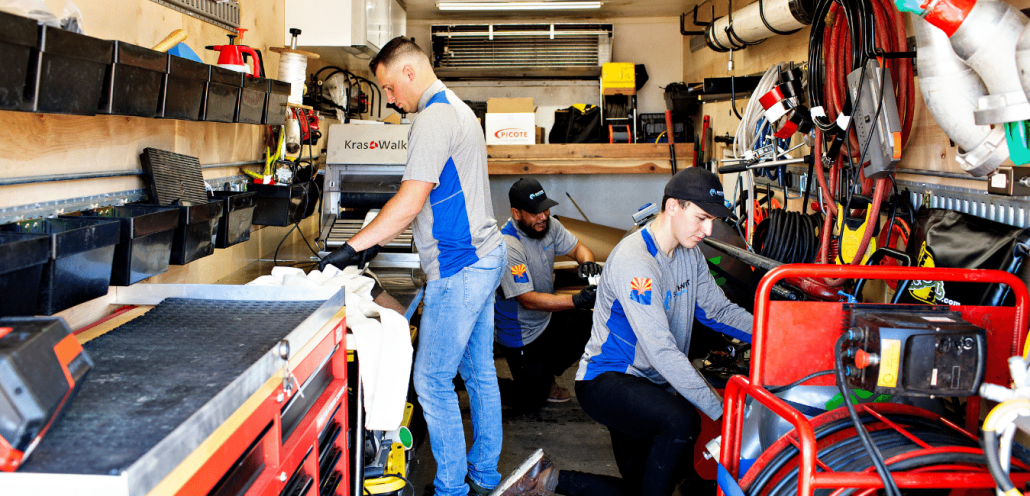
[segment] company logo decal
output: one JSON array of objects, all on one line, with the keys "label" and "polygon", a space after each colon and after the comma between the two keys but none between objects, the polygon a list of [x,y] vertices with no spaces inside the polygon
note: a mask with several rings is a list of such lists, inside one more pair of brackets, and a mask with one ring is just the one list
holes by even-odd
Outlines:
[{"label": "company logo decal", "polygon": [[494,133],[495,137],[499,139],[512,138],[529,138],[529,132],[523,129],[517,128],[505,128],[499,130]]},{"label": "company logo decal", "polygon": [[363,141],[345,140],[343,146],[344,149],[353,150],[374,150],[378,149],[389,150],[407,150],[407,141],[403,140],[377,140]]}]

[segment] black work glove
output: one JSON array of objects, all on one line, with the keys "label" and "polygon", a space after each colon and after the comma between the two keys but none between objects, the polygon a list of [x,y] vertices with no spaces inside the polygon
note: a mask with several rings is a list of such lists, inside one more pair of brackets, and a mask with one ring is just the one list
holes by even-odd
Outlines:
[{"label": "black work glove", "polygon": [[318,267],[320,271],[325,269],[325,267],[331,264],[341,269],[351,265],[355,265],[359,267],[363,267],[381,251],[382,247],[378,245],[374,245],[367,249],[357,253],[349,244],[345,244],[325,257],[320,262]]},{"label": "black work glove", "polygon": [[577,272],[578,277],[584,280],[586,280],[590,277],[598,275],[602,273],[602,267],[598,264],[592,261],[588,261],[583,263],[578,267]]},{"label": "black work glove", "polygon": [[595,303],[597,286],[595,285],[591,285],[586,287],[578,293],[572,296],[573,304],[576,309],[592,309]]}]

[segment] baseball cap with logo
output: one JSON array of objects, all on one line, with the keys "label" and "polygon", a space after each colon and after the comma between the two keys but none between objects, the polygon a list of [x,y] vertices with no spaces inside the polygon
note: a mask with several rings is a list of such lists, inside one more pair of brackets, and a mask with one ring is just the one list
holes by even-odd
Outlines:
[{"label": "baseball cap with logo", "polygon": [[521,178],[509,189],[509,200],[512,208],[515,208],[536,214],[541,212],[559,204],[553,200],[549,199],[538,181],[531,178]]},{"label": "baseball cap with logo", "polygon": [[701,167],[688,167],[677,172],[667,184],[664,191],[665,195],[677,199],[690,201],[695,204],[708,214],[718,218],[724,218],[731,215],[730,209],[726,206],[721,182],[715,174]]}]

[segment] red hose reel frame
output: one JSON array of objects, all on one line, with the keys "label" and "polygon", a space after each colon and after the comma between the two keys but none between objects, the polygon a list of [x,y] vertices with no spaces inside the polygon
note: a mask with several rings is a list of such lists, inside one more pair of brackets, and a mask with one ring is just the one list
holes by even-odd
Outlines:
[{"label": "red hose reel frame", "polygon": [[[798,496],[811,496],[816,488],[882,488],[882,482],[875,472],[833,472],[820,465],[823,471],[817,473],[816,444],[813,422],[767,390],[764,386],[789,384],[811,373],[834,368],[833,346],[840,334],[844,304],[837,302],[811,302],[769,301],[772,286],[786,277],[852,278],[1000,283],[1009,286],[1015,297],[1015,307],[953,306],[968,321],[988,330],[988,346],[985,382],[1008,385],[1007,357],[1021,354],[1027,335],[1030,295],[1025,284],[1015,276],[1004,271],[938,268],[801,264],[776,267],[762,279],[756,293],[750,379],[739,376],[732,377],[726,386],[720,462],[735,479],[739,480],[740,445],[743,426],[745,399],[749,396],[791,423],[795,430],[783,438],[800,448]],[[942,472],[913,471],[895,473],[894,478],[900,488],[994,488],[994,482],[986,472],[969,467],[964,471]],[[980,403],[978,395],[967,400],[966,432],[976,432]],[[808,381],[807,385],[833,385],[836,378],[824,376]],[[886,411],[894,407],[880,404],[873,408],[859,405],[867,411]],[[1013,479],[1019,483],[1030,481],[1030,474],[1013,474]]]}]

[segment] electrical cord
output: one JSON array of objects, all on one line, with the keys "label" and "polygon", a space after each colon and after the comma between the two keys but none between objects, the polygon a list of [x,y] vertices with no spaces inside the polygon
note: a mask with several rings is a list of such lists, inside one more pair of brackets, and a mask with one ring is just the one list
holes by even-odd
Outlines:
[{"label": "electrical cord", "polygon": [[817,212],[809,214],[781,209],[771,209],[767,218],[758,224],[753,237],[755,252],[765,257],[785,263],[809,263],[815,260],[819,250],[818,227],[823,221],[822,213]]},{"label": "electrical cord", "polygon": [[784,386],[770,387],[765,388],[767,391],[774,394],[778,392],[796,387],[817,377],[834,374],[835,370],[829,369],[831,370],[825,370],[812,373],[796,381]]},{"label": "electrical cord", "polygon": [[882,454],[873,442],[867,430],[860,420],[850,399],[851,395],[847,383],[842,358],[844,351],[843,346],[847,339],[846,332],[839,337],[834,349],[837,384],[843,398],[843,402],[859,436],[869,455],[883,483],[887,496],[900,496],[900,491],[885,464]]}]

